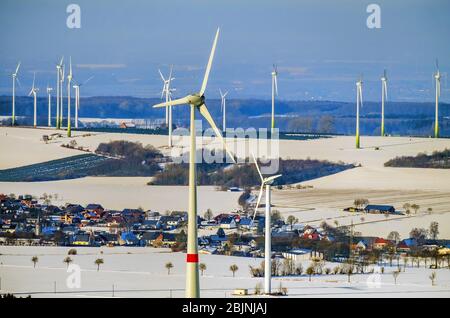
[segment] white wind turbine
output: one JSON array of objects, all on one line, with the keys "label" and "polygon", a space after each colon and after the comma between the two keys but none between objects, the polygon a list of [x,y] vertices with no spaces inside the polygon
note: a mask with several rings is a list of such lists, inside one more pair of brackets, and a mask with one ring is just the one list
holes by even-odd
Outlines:
[{"label": "white wind turbine", "polygon": [[13,83],[12,88],[13,93],[12,96],[12,126],[16,125],[15,124],[15,86],[16,80],[20,87],[20,82],[18,78],[18,72],[21,64],[20,60],[19,62],[14,73],[11,74]]},{"label": "white wind turbine", "polygon": [[37,93],[39,90],[39,89],[35,87],[35,74],[34,72],[33,79],[32,87],[31,89],[28,96],[29,96],[33,95],[34,101],[34,110],[33,125],[36,129],[37,125]]},{"label": "white wind turbine", "polygon": [[360,77],[360,78],[356,83],[357,98],[356,105],[356,148],[359,149],[360,147],[360,108],[361,108],[363,104],[362,93],[362,83],[363,85],[362,77]]},{"label": "white wind turbine", "polygon": [[273,133],[273,131],[275,127],[275,95],[279,96],[278,95],[277,78],[277,76],[278,74],[276,65],[274,63],[273,68],[273,70],[271,74],[272,76],[272,103],[271,122],[271,130]]},{"label": "white wind turbine", "polygon": [[56,93],[57,91],[56,98],[56,128],[59,129],[61,128],[60,117],[60,94],[62,94],[62,92],[60,90],[61,84],[60,82],[61,70],[63,66],[63,61],[64,57],[62,57],[59,63],[60,64],[56,64],[57,75],[56,88]]},{"label": "white wind turbine", "polygon": [[80,87],[84,85],[91,80],[94,76],[89,77],[87,80],[80,84],[76,83],[78,82],[74,80],[75,84],[73,87],[75,90],[75,127],[77,130],[78,126],[78,113],[80,105]]},{"label": "white wind turbine", "polygon": [[46,89],[48,97],[48,127],[51,127],[51,93],[53,89],[47,85],[47,89]]},{"label": "white wind turbine", "polygon": [[[196,151],[196,142],[195,113],[197,109],[208,122],[226,150],[225,142],[221,134],[207,108],[204,95],[207,85],[209,75],[214,57],[215,50],[219,34],[219,29],[217,29],[216,35],[214,40],[200,92],[191,94],[182,98],[171,101],[158,104],[153,106],[155,108],[187,104],[190,106],[190,139],[189,174],[189,197],[188,220],[187,250],[186,285],[186,297],[191,298],[195,298],[200,297],[198,257],[197,220],[197,206]],[[234,162],[233,156],[227,149],[227,152]]]},{"label": "white wind turbine", "polygon": [[223,123],[223,127],[222,131],[225,135],[226,129],[226,97],[228,93],[228,91],[227,91],[224,93],[223,94],[220,88],[219,90],[221,97],[221,107]]},{"label": "white wind turbine", "polygon": [[265,259],[264,263],[265,267],[264,272],[265,284],[264,286],[265,294],[271,294],[271,186],[274,180],[282,176],[281,174],[276,175],[268,177],[263,176],[257,162],[257,160],[252,153],[253,160],[261,180],[261,184],[256,205],[252,222],[254,222],[255,217],[265,188],[266,199],[265,210]]},{"label": "white wind turbine", "polygon": [[63,91],[64,85],[63,85],[65,78],[65,65],[61,65],[60,70],[60,84],[59,82],[60,88],[60,111],[59,116],[60,129],[62,129],[63,123],[63,111],[64,107],[63,100]]},{"label": "white wind turbine", "polygon": [[[166,80],[161,71],[161,70],[158,69],[161,78],[163,82],[163,88],[161,92],[161,98],[165,97],[166,103],[169,103],[171,100],[171,92],[175,90],[171,88],[171,82],[176,78],[172,77],[173,65],[172,65],[170,69],[170,72],[168,77]],[[168,134],[169,132],[168,141],[168,146],[172,148],[172,107],[170,106],[165,107],[166,113],[166,126],[168,126]]]},{"label": "white wind turbine", "polygon": [[441,76],[439,68],[438,60],[436,58],[436,67],[437,71],[434,75],[435,83],[435,123],[434,136],[435,138],[439,138],[439,100],[441,88]]},{"label": "white wind turbine", "polygon": [[71,137],[71,90],[71,83],[73,76],[72,72],[72,68],[71,57],[69,59],[69,72],[67,78],[67,100],[68,98],[67,107],[68,107],[67,114],[67,136],[70,137]]},{"label": "white wind turbine", "polygon": [[385,136],[385,101],[386,101],[388,96],[387,89],[387,74],[385,69],[382,78],[381,76],[382,88],[382,113],[381,132],[381,136]]}]

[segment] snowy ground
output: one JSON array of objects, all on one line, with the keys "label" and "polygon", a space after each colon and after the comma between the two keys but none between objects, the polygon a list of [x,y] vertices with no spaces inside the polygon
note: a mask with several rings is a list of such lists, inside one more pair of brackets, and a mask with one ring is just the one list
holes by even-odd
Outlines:
[{"label": "snowy ground", "polygon": [[[361,143],[363,148],[358,150],[354,146],[354,137],[343,136],[333,138],[301,141],[297,140],[279,140],[280,156],[284,158],[301,159],[310,158],[359,164],[363,166],[303,183],[314,189],[273,191],[273,203],[283,215],[295,214],[301,223],[319,224],[323,219],[330,223],[348,224],[352,221],[357,224],[356,229],[366,235],[380,235],[385,236],[392,230],[397,230],[404,239],[413,227],[428,227],[431,221],[438,221],[440,225],[440,237],[447,239],[450,235],[450,169],[387,168],[383,166],[386,161],[399,155],[415,155],[421,152],[429,152],[450,148],[450,139],[362,136]],[[147,186],[148,178],[135,177],[117,178],[88,177],[83,179],[48,182],[20,183],[10,183],[0,182],[0,193],[26,193],[38,196],[46,193],[59,195],[59,204],[68,202],[86,204],[96,202],[110,209],[136,208],[140,207],[163,212],[167,210],[187,210],[187,187]],[[61,147],[61,143],[68,143],[70,138],[64,137],[44,145],[41,135],[54,133],[55,129],[43,129],[0,127],[0,148],[9,150],[0,152],[0,170],[74,155],[82,152]],[[391,204],[401,210],[404,203],[415,203],[421,206],[420,213],[409,218],[392,217],[386,220],[382,215],[356,216],[342,212],[342,208],[351,206],[354,199],[359,197],[368,199],[373,204]],[[81,132],[74,132],[74,138],[80,146],[95,150],[99,143],[114,140],[137,141],[157,147],[167,154],[167,136],[111,133],[93,133],[88,137],[83,137]],[[199,187],[198,201],[200,214],[210,207],[214,213],[230,212],[239,208],[237,203],[238,193],[215,191],[214,187]],[[204,144],[213,147],[218,144],[205,139]],[[241,146],[249,142],[240,139],[234,147]],[[430,215],[422,213],[431,207],[434,212]],[[234,148],[230,142],[229,147]]]},{"label": "snowy ground", "polygon": [[[166,250],[149,248],[77,248],[78,255],[70,257],[81,267],[81,289],[69,289],[66,285],[66,279],[70,274],[66,272],[66,266],[63,262],[69,248],[57,247],[0,247],[0,263],[1,293],[9,292],[36,297],[112,297],[114,288],[114,297],[183,297],[185,280],[185,255],[180,253],[172,253]],[[377,288],[377,277],[370,274],[353,275],[349,284],[345,275],[331,275],[313,276],[310,283],[307,276],[278,277],[273,279],[273,289],[276,290],[280,284],[288,289],[289,296],[298,297],[450,297],[450,269],[436,269],[437,279],[433,287],[429,278],[432,269],[406,267],[406,272],[400,273],[395,286],[392,272],[398,268],[386,265],[384,274],[379,274],[380,283]],[[207,264],[207,269],[201,279],[201,297],[230,297],[234,288],[248,288],[252,291],[258,282],[263,283],[262,279],[251,278],[248,265],[258,265],[261,259],[208,255],[200,255],[200,262]],[[98,272],[94,263],[96,258],[104,258],[104,263]],[[233,264],[238,265],[239,269],[234,278],[228,268]],[[165,264],[170,261],[174,266],[169,276]],[[35,269],[31,261],[31,256],[38,256],[39,260]],[[327,263],[326,267],[332,268],[337,264]],[[304,262],[304,268],[308,266],[310,262]]]}]

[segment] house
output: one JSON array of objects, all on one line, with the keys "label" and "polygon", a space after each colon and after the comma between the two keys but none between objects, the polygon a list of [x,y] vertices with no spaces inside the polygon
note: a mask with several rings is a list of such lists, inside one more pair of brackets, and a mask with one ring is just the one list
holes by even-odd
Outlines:
[{"label": "house", "polygon": [[383,249],[390,245],[391,243],[391,242],[383,238],[376,238],[373,244],[373,248],[376,249]]},{"label": "house", "polygon": [[293,262],[308,261],[312,259],[312,258],[316,258],[323,259],[323,253],[315,251],[308,249],[292,249],[292,250],[285,252],[282,253],[282,255],[285,259],[289,259],[295,261]]},{"label": "house", "polygon": [[220,227],[223,229],[235,229],[237,226],[235,218],[232,216],[228,216],[230,217],[224,218],[222,219],[220,223]]},{"label": "house", "polygon": [[138,245],[139,244],[139,240],[138,239],[132,232],[125,232],[121,233],[118,239],[119,245],[134,246]]},{"label": "house", "polygon": [[93,212],[100,216],[102,216],[104,212],[104,208],[99,204],[88,204],[85,209],[88,212]]},{"label": "house", "polygon": [[177,243],[175,235],[171,233],[161,232],[152,242],[151,240],[151,245],[155,247],[163,246],[164,247],[171,247]]},{"label": "house", "polygon": [[92,245],[93,241],[93,239],[91,235],[87,233],[82,233],[84,234],[78,234],[74,236],[72,241],[72,245],[81,246],[88,246]]},{"label": "house", "polygon": [[252,226],[253,222],[253,219],[248,217],[244,217],[239,220],[239,225],[242,229],[246,229],[250,230]]},{"label": "house", "polygon": [[410,248],[404,241],[401,241],[397,246],[397,251],[403,253],[401,252],[405,253],[410,252],[411,249]]},{"label": "house", "polygon": [[121,122],[121,125],[120,123],[119,128],[123,129],[132,128],[136,128],[136,125],[130,122]]},{"label": "house", "polygon": [[180,224],[181,220],[181,218],[180,217],[166,216],[161,216],[159,220],[158,219],[158,224],[159,228],[164,228],[162,229],[171,228],[175,228]]},{"label": "house", "polygon": [[179,217],[182,222],[186,222],[188,219],[188,213],[184,211],[172,211],[170,215],[170,216],[175,217]]},{"label": "house", "polygon": [[391,214],[395,214],[396,211],[394,207],[390,205],[367,205],[364,209],[365,212],[367,213],[386,214],[386,213]]}]

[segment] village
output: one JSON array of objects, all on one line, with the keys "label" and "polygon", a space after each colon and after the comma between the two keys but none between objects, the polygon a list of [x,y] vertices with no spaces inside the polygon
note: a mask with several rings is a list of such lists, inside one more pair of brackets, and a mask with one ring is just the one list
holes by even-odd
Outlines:
[{"label": "village", "polygon": [[[83,206],[76,204],[68,204],[57,206],[51,204],[52,196],[45,194],[39,199],[29,195],[8,195],[0,194],[0,245],[35,246],[112,247],[116,246],[162,248],[170,248],[172,252],[185,252],[187,239],[186,231],[187,223],[187,211],[167,211],[163,213],[139,208],[135,209],[109,210],[99,204],[94,203]],[[340,226],[323,223],[317,227],[302,223],[292,215],[285,219],[274,209],[272,217],[272,258],[276,260],[290,260],[294,262],[317,260],[359,264],[360,270],[364,271],[364,267],[373,264],[395,263],[399,267],[410,261],[412,266],[422,263],[430,268],[450,267],[450,240],[436,239],[439,232],[437,223],[431,224],[429,230],[413,228],[409,237],[402,240],[394,230],[387,238],[366,236],[354,231],[351,226]],[[202,216],[198,216],[199,243],[199,253],[258,258],[264,257],[264,216],[257,214],[253,216],[247,211],[239,210],[214,216],[213,210],[209,209]],[[403,214],[391,206],[365,204],[364,200],[355,200],[354,206],[344,209],[349,212]]]}]

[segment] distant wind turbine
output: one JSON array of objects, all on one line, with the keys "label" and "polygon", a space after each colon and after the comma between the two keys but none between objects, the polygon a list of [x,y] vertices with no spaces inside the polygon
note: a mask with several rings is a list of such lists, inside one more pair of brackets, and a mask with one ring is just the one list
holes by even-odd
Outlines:
[{"label": "distant wind turbine", "polygon": [[68,107],[67,114],[67,136],[70,137],[71,137],[71,88],[72,90],[71,83],[73,77],[72,70],[71,56],[69,59],[69,72],[67,78],[67,101],[68,99],[67,106]]},{"label": "distant wind turbine", "polygon": [[59,119],[60,129],[62,129],[63,123],[63,111],[64,107],[63,100],[63,91],[64,85],[63,85],[65,78],[65,65],[61,65],[60,72],[60,84],[59,82],[60,88],[60,111],[59,115],[60,115]]},{"label": "distant wind turbine", "polygon": [[278,95],[277,78],[277,76],[278,74],[276,65],[274,63],[273,68],[273,70],[271,74],[272,76],[272,103],[271,122],[271,130],[273,133],[273,131],[275,127],[275,95],[279,96]]},{"label": "distant wind turbine", "polygon": [[362,83],[363,85],[362,77],[360,77],[360,78],[356,83],[357,96],[356,107],[356,148],[359,149],[360,147],[360,107],[361,109],[363,103],[362,98]]},{"label": "distant wind turbine", "polygon": [[85,81],[83,83],[79,84],[74,80],[75,84],[73,87],[75,90],[75,127],[77,130],[78,126],[78,113],[80,105],[80,87],[84,85],[91,80],[94,76],[92,76]]},{"label": "distant wind turbine", "polygon": [[56,95],[56,128],[59,129],[61,128],[60,115],[60,94],[62,94],[62,92],[60,90],[61,83],[60,82],[61,70],[63,66],[63,63],[64,57],[62,57],[59,63],[60,64],[56,64],[57,73],[56,90],[57,94]]},{"label": "distant wind turbine", "polygon": [[437,71],[434,75],[435,83],[435,126],[434,137],[439,139],[439,100],[441,88],[441,76],[438,63],[438,61],[436,58],[436,67]]},{"label": "distant wind turbine", "polygon": [[51,127],[51,93],[53,89],[54,88],[52,88],[48,86],[47,85],[47,89],[46,89],[48,97],[48,127]]},{"label": "distant wind turbine", "polygon": [[[172,77],[173,68],[173,64],[170,69],[170,72],[168,77],[166,80],[161,71],[162,70],[158,70],[161,78],[163,82],[163,88],[161,92],[161,98],[165,97],[166,103],[169,103],[171,100],[171,93],[173,90],[171,87],[171,83],[175,78]],[[169,132],[168,141],[168,147],[172,147],[172,106],[168,106],[164,109],[166,109],[166,125],[168,128],[168,134]]]},{"label": "distant wind turbine", "polygon": [[220,88],[219,90],[221,97],[221,107],[223,123],[223,127],[222,131],[225,135],[226,129],[226,97],[228,93],[228,91],[227,91],[224,93],[223,94]]},{"label": "distant wind turbine", "polygon": [[219,34],[219,29],[217,29],[204,77],[200,92],[189,95],[179,99],[154,105],[155,108],[188,104],[190,107],[190,139],[189,174],[189,197],[188,220],[187,250],[186,285],[186,297],[191,298],[196,298],[200,297],[198,253],[197,212],[197,200],[196,157],[196,139],[195,116],[196,109],[206,119],[234,162],[234,156],[226,149],[226,145],[224,140],[212,117],[209,112],[205,103],[205,92],[207,85],[209,75],[214,57],[215,50]]},{"label": "distant wind turbine", "polygon": [[257,160],[252,153],[253,160],[255,164],[256,168],[261,179],[261,184],[255,209],[253,219],[253,223],[265,188],[266,197],[265,212],[265,253],[264,251],[265,259],[264,263],[265,267],[264,272],[265,284],[264,289],[266,295],[271,293],[271,232],[271,186],[274,180],[282,176],[281,174],[276,175],[268,177],[263,176],[257,162]]},{"label": "distant wind turbine", "polygon": [[12,88],[13,92],[12,97],[12,126],[16,125],[15,124],[15,86],[16,80],[20,87],[20,82],[18,78],[18,72],[21,64],[20,60],[19,62],[14,73],[12,73],[12,79],[13,83]]},{"label": "distant wind turbine", "polygon": [[388,94],[387,93],[387,74],[385,69],[382,78],[381,76],[382,88],[382,112],[381,131],[381,136],[385,136],[385,102],[387,99]]},{"label": "distant wind turbine", "polygon": [[37,93],[39,90],[39,89],[35,87],[35,74],[34,72],[32,87],[30,91],[28,96],[29,96],[33,95],[34,101],[34,110],[33,125],[36,129],[37,125]]}]

